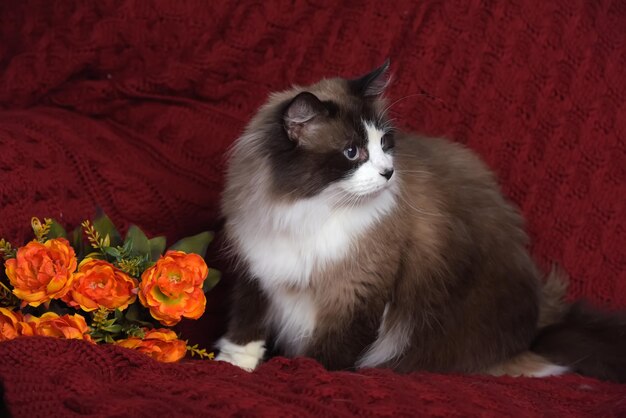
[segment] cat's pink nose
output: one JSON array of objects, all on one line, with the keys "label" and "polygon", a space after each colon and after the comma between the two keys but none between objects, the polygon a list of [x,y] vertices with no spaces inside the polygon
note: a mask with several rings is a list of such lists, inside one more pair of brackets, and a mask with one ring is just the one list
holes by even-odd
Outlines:
[{"label": "cat's pink nose", "polygon": [[393,168],[382,172],[380,174],[388,180],[391,178],[394,172]]}]

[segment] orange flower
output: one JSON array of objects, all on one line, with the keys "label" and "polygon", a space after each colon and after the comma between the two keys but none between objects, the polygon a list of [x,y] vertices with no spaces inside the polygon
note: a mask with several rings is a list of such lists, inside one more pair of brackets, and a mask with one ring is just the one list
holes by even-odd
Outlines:
[{"label": "orange flower", "polygon": [[121,310],[125,309],[136,300],[136,289],[138,285],[137,281],[129,276],[106,261],[94,259],[85,259],[79,265],[78,272],[74,274],[72,287],[63,300],[71,306],[76,307],[80,306],[84,311],[93,311],[101,307],[113,310],[117,308]]},{"label": "orange flower", "polygon": [[142,279],[139,285],[139,298],[143,306],[148,307],[152,316],[166,326],[172,326],[176,324],[184,317],[194,319],[199,318],[204,312],[206,299],[201,287],[208,273],[208,268],[202,257],[196,254],[189,254],[179,251],[168,251],[164,256],[160,258],[154,266],[146,270],[142,275]]},{"label": "orange flower", "polygon": [[33,336],[37,335],[37,324],[31,320],[31,322],[27,322],[26,319],[29,319],[25,317],[25,321],[18,322],[16,325],[16,330],[18,331],[18,335],[21,336]]},{"label": "orange flower", "polygon": [[14,288],[13,293],[22,300],[35,307],[52,299],[62,298],[70,288],[72,276],[77,266],[77,262],[74,250],[64,238],[50,239],[43,244],[33,240],[25,246],[18,249],[16,258],[7,260],[5,264],[6,272],[11,284]]},{"label": "orange flower", "polygon": [[145,335],[143,339],[136,337],[131,337],[127,339],[117,341],[116,344],[123,347],[131,349],[135,349],[154,358],[155,360],[163,362],[174,362],[178,361],[184,357],[186,353],[186,343],[178,339],[176,335],[173,331],[166,329],[156,329],[152,330],[146,330]]},{"label": "orange flower", "polygon": [[39,318],[28,315],[24,318],[27,325],[31,325],[34,331],[34,335],[54,337],[70,339],[80,339],[92,342],[90,335],[88,334],[89,330],[84,317],[77,314],[60,316],[52,312],[46,312]]},{"label": "orange flower", "polygon": [[13,339],[20,335],[21,335],[19,325],[23,318],[20,312],[15,312],[9,309],[0,307],[0,341],[4,341]]}]

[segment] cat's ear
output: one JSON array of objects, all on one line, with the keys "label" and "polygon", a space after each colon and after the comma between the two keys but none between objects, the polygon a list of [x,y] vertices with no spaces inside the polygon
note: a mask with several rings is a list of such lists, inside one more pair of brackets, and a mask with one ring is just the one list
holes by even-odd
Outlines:
[{"label": "cat's ear", "polygon": [[288,105],[284,113],[284,125],[287,133],[290,139],[297,142],[313,127],[313,125],[319,122],[320,117],[325,116],[328,112],[323,103],[313,94],[309,92],[301,92]]},{"label": "cat's ear", "polygon": [[350,80],[349,83],[351,90],[358,96],[367,97],[371,97],[373,98],[382,95],[389,84],[391,79],[389,73],[390,61],[388,58],[382,65],[367,74],[356,79]]}]

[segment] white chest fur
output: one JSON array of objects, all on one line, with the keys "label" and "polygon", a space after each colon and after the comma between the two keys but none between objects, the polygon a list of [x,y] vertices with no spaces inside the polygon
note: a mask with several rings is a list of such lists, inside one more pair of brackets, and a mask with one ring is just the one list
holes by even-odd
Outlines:
[{"label": "white chest fur", "polygon": [[243,208],[239,215],[231,219],[231,224],[239,249],[250,269],[250,273],[260,280],[262,287],[269,293],[275,288],[285,286],[303,289],[310,284],[311,276],[314,271],[322,271],[327,267],[347,256],[361,234],[392,209],[395,203],[395,191],[390,187],[374,199],[353,207],[334,207],[328,195],[333,191],[325,192],[315,197],[289,204],[264,204],[263,199],[252,199],[249,207]]}]

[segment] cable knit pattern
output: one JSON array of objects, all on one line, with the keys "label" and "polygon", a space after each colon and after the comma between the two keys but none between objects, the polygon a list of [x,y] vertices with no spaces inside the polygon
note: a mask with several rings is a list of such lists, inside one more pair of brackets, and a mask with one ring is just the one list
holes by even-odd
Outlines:
[{"label": "cable knit pattern", "polygon": [[[626,417],[625,391],[624,386],[571,376],[557,378],[533,379],[498,378],[481,376],[450,376],[421,373],[400,377],[387,370],[369,370],[357,373],[325,371],[318,363],[308,359],[291,360],[276,358],[264,364],[254,373],[248,373],[222,362],[198,361],[175,364],[159,364],[142,354],[114,346],[97,347],[88,343],[37,337],[23,337],[0,345],[0,374],[5,380],[7,398],[14,401],[11,405],[13,414],[22,417],[148,417],[169,416],[202,417],[251,416],[284,417],[383,417],[433,416],[438,417],[470,417],[501,416],[530,418],[535,417]],[[36,356],[24,356],[34,348]]]},{"label": "cable knit pattern", "polygon": [[[515,0],[504,2],[470,0],[374,2],[319,0],[264,1],[22,0],[2,0],[0,12],[0,235],[18,244],[28,238],[30,216],[53,217],[73,228],[99,205],[122,227],[134,222],[151,234],[166,234],[170,240],[218,226],[218,201],[223,181],[224,153],[269,92],[314,81],[324,76],[361,74],[390,57],[395,81],[389,91],[397,123],[404,128],[461,142],[478,152],[498,174],[505,194],[523,210],[533,242],[532,252],[544,269],[557,262],[572,276],[571,297],[588,297],[594,304],[614,309],[626,307],[626,3],[622,0],[572,1]],[[617,416],[626,414],[626,388],[573,377],[542,380],[428,375],[401,377],[380,370],[362,374],[327,373],[312,361],[276,359],[250,375],[223,364],[199,363],[161,365],[122,349],[55,340],[25,339],[0,344],[0,369],[7,400],[16,416],[134,416],[177,415],[366,416],[430,414],[438,416]],[[182,325],[206,343],[220,335],[224,319],[226,278],[209,299],[207,316],[196,323]]]}]

